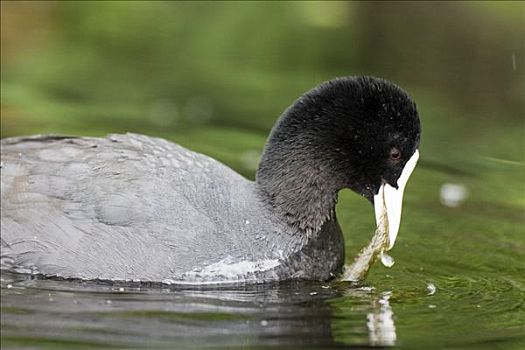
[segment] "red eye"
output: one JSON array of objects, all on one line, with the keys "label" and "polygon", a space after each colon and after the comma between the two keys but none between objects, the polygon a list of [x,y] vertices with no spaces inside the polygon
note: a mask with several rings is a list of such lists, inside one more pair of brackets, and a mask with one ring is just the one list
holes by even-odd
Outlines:
[{"label": "red eye", "polygon": [[401,157],[401,152],[395,147],[391,149],[390,154],[390,159],[396,161],[400,159]]}]

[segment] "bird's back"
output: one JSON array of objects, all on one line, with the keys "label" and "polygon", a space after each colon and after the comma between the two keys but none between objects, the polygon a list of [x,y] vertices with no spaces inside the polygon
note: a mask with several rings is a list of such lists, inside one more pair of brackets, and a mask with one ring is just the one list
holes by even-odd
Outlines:
[{"label": "bird's back", "polygon": [[244,234],[236,229],[252,219],[239,217],[255,201],[252,184],[229,168],[210,158],[161,139],[132,134],[122,135],[111,135],[106,138],[74,138],[47,136],[6,139],[2,141],[1,197],[2,253],[2,267],[66,277],[113,279],[135,279],[158,280],[198,270],[203,263],[236,255],[236,251],[244,249]]},{"label": "bird's back", "polygon": [[44,136],[2,139],[1,190],[1,268],[13,271],[71,278],[114,280],[133,280],[176,283],[256,282],[297,278],[327,280],[344,262],[344,247],[341,230],[335,219],[327,222],[314,239],[308,239],[304,233],[278,217],[255,183],[247,180],[226,166],[204,155],[193,152],[165,140],[133,134],[95,138]]}]

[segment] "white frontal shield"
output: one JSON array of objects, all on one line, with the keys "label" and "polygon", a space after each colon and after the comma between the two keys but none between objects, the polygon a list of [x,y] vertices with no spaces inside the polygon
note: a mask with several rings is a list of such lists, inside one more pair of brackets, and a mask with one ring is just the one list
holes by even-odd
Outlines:
[{"label": "white frontal shield", "polygon": [[419,157],[419,152],[416,150],[404,167],[398,181],[398,189],[397,189],[386,183],[382,184],[377,195],[374,196],[374,206],[377,226],[382,224],[381,222],[383,218],[387,218],[388,246],[387,251],[393,248],[400,226],[402,203],[404,189],[409,178],[415,167]]}]

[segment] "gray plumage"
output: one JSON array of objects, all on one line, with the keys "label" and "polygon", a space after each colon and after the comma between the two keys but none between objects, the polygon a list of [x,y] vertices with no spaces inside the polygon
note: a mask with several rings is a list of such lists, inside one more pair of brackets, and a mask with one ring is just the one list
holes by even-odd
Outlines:
[{"label": "gray plumage", "polygon": [[308,242],[305,235],[278,220],[256,190],[255,185],[224,165],[206,156],[161,139],[132,134],[109,136],[105,138],[72,138],[45,136],[26,138],[11,138],[2,140],[1,194],[2,268],[17,271],[69,278],[179,282],[264,281],[290,278],[327,279],[341,264],[343,257],[341,231],[335,223],[324,232],[322,242]]}]

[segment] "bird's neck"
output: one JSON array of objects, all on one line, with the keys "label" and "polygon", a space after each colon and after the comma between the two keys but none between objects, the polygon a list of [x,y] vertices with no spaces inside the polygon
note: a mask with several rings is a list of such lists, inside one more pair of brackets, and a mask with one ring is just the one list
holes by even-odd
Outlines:
[{"label": "bird's neck", "polygon": [[322,161],[313,162],[311,155],[304,148],[300,152],[292,147],[290,152],[282,152],[283,149],[287,149],[291,146],[270,140],[261,158],[256,179],[257,185],[262,194],[280,218],[289,224],[304,232],[309,237],[318,233],[323,224],[335,217],[335,208],[339,188],[337,179],[333,177],[328,167],[324,165]]}]

